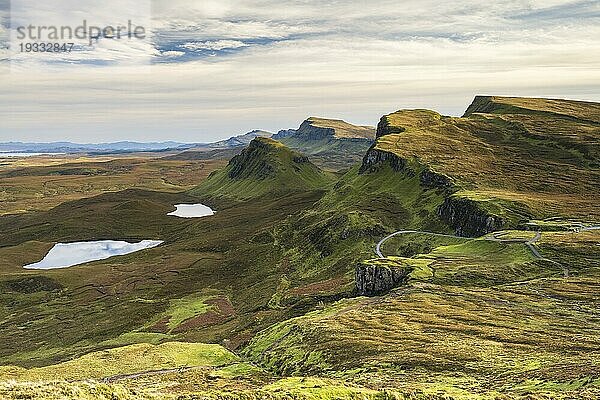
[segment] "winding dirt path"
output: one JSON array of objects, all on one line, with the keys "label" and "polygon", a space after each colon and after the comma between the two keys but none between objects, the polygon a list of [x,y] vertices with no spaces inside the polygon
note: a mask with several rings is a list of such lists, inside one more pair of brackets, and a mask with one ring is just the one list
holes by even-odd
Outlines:
[{"label": "winding dirt path", "polygon": [[[541,232],[535,232],[535,236],[530,239],[503,239],[501,238],[509,233],[507,232],[494,232],[489,236],[483,237],[482,240],[504,243],[523,243],[528,247],[536,258],[542,259],[543,257],[533,245],[541,238]],[[436,233],[424,231],[410,230],[403,230],[392,233],[384,238],[377,244],[375,252],[381,258],[385,258],[385,256],[382,252],[381,248],[386,241],[396,236],[404,234],[423,234],[435,236],[469,240],[474,240],[479,238]]]},{"label": "winding dirt path", "polygon": [[[501,232],[494,232],[487,236],[483,237],[483,240],[504,243],[523,243],[531,252],[536,259],[558,265],[563,271],[565,277],[569,277],[569,271],[567,267],[556,261],[544,257],[534,245],[541,239],[542,235],[541,231],[536,231],[534,236],[530,239],[503,239],[502,237],[508,234],[508,232],[499,231]],[[431,232],[414,230],[400,230],[385,237],[377,243],[375,252],[379,258],[385,258],[381,248],[386,241],[396,236],[404,234],[422,234],[435,236],[469,240],[479,239],[478,238],[458,236],[457,235],[443,234]],[[574,233],[580,233],[589,231],[600,230],[600,225],[596,225],[581,223],[577,223]]]},{"label": "winding dirt path", "polygon": [[203,367],[182,367],[178,368],[164,369],[155,370],[141,371],[136,373],[115,375],[107,377],[101,379],[102,382],[107,383],[112,383],[123,380],[134,379],[146,376],[162,375],[172,373],[183,373],[195,369],[205,368]]}]

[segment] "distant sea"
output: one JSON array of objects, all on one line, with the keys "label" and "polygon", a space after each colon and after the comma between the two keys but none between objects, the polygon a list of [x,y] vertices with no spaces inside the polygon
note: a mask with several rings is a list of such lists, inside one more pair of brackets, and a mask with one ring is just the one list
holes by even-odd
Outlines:
[{"label": "distant sea", "polygon": [[62,155],[67,154],[65,153],[30,153],[10,152],[0,152],[0,158],[7,157],[29,157],[45,155],[45,156]]}]

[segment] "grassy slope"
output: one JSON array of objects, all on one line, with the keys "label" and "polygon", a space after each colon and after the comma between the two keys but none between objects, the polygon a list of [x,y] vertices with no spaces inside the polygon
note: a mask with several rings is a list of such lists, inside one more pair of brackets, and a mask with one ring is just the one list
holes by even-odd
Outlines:
[{"label": "grassy slope", "polygon": [[374,244],[388,232],[403,228],[422,228],[441,232],[449,229],[436,217],[436,207],[444,198],[438,191],[421,188],[418,177],[395,172],[387,166],[373,174],[359,174],[357,166],[343,176],[331,191],[311,207],[288,218],[275,233],[278,242],[282,243],[285,249],[285,260],[288,267],[287,278],[293,282],[281,294],[282,300],[295,301],[299,292],[305,295],[331,296],[350,295],[353,289],[354,269],[357,262],[374,256]]},{"label": "grassy slope", "polygon": [[167,342],[159,345],[143,344],[136,344],[87,354],[76,359],[45,367],[26,369],[20,368],[0,367],[0,375],[2,380],[13,379],[19,381],[49,381],[97,379],[119,375],[124,375],[147,371],[188,367],[229,365],[239,360],[235,355],[219,345],[212,344]]},{"label": "grassy slope", "polygon": [[[252,341],[245,354],[270,369],[287,374],[317,373],[349,378],[378,387],[415,388],[431,394],[440,391],[459,397],[481,396],[494,398],[501,392],[514,398],[531,392],[553,398],[597,396],[598,392],[597,355],[594,350],[600,339],[593,311],[598,305],[596,292],[600,254],[597,233],[589,232],[574,236],[568,233],[544,233],[539,245],[542,253],[563,265],[535,259],[523,244],[494,243],[481,240],[419,243],[413,238],[399,238],[385,245],[407,254],[397,260],[414,267],[410,286],[384,298],[347,300],[272,327]],[[339,273],[348,278],[357,259],[366,255],[378,235],[398,229],[448,230],[435,212],[448,192],[424,186],[419,178],[424,169],[449,177],[458,196],[476,200],[484,208],[501,215],[563,216],[598,222],[597,191],[599,177],[594,168],[594,143],[584,135],[565,135],[566,131],[586,124],[586,133],[597,136],[598,131],[585,108],[589,104],[567,103],[568,116],[519,108],[534,103],[540,108],[556,107],[556,102],[503,100],[521,105],[474,114],[467,118],[448,118],[427,110],[402,111],[383,118],[380,130],[384,131],[373,150],[393,153],[405,162],[398,171],[385,161],[361,174],[355,169],[346,174],[330,193],[291,223],[302,228],[292,242],[291,262],[296,264],[295,271],[322,278],[321,285],[308,285],[304,288],[323,289],[331,276]],[[524,115],[536,119],[532,123],[538,131],[548,130],[545,137],[534,137],[525,125],[514,123]],[[521,237],[532,233],[513,232],[508,235]]]},{"label": "grassy slope", "polygon": [[[600,240],[600,233],[588,232],[575,237],[567,233],[544,233],[542,249],[549,257],[561,253],[560,261],[571,267],[570,278],[564,278],[560,269],[543,261],[535,261],[521,244],[486,243],[479,240],[435,247],[431,253],[405,260],[415,265],[417,272],[409,285],[381,298],[359,298],[341,301],[325,308],[274,326],[254,339],[244,353],[271,370],[286,374],[321,374],[345,378],[376,388],[392,387],[454,394],[459,398],[480,395],[486,398],[494,398],[501,393],[511,396],[546,393],[551,398],[584,398],[600,394],[598,321],[594,311],[599,305],[596,293],[600,269],[600,249],[588,245]],[[587,263],[577,264],[582,249],[586,249]],[[422,273],[425,267],[431,273]]]},{"label": "grassy slope", "polygon": [[[435,171],[451,177],[461,191],[458,195],[477,200],[488,200],[506,209],[517,203],[526,206],[516,212],[536,215],[543,218],[565,216],[585,219],[600,215],[598,191],[594,189],[600,182],[600,174],[593,166],[598,164],[598,139],[600,135],[600,125],[588,115],[594,115],[598,107],[596,103],[546,101],[541,99],[480,98],[468,110],[468,118],[449,118],[427,110],[401,111],[388,115],[382,121],[390,134],[378,138],[376,149],[393,153],[404,159],[417,159]],[[566,109],[562,115],[556,112],[557,108]]]},{"label": "grassy slope", "polygon": [[[209,197],[218,214],[210,218],[187,220],[167,216],[177,203],[200,201],[189,194],[173,194],[135,190],[113,193],[67,203],[48,211],[0,218],[0,288],[0,333],[4,339],[0,343],[0,352],[3,362],[25,365],[45,364],[96,349],[138,342],[153,342],[181,339],[213,342],[224,340],[232,348],[238,347],[262,327],[300,312],[305,308],[281,307],[272,304],[286,270],[280,246],[272,235],[279,224],[289,216],[309,207],[321,197],[330,178],[299,155],[270,140],[232,181],[237,191],[213,193],[198,191],[205,198]],[[24,271],[20,266],[39,260],[54,242],[99,239],[162,239],[166,244],[154,249],[62,270],[44,271]],[[240,190],[245,185],[259,190],[252,193],[260,196],[247,200],[219,196],[228,193],[249,193]],[[260,179],[254,179],[265,164],[273,174]]]},{"label": "grassy slope", "polygon": [[266,138],[258,138],[253,140],[247,149],[232,159],[227,167],[213,174],[204,182],[189,193],[205,197],[209,196],[217,198],[223,197],[238,200],[254,198],[270,194],[276,196],[284,194],[291,191],[298,192],[321,189],[327,186],[331,178],[308,160],[305,156],[292,151],[277,141]]},{"label": "grassy slope", "polygon": [[[266,199],[219,206],[216,216],[197,220],[185,220],[165,215],[180,201],[199,201],[186,195],[171,195],[140,191],[128,191],[65,204],[49,212],[3,219],[0,240],[4,245],[0,250],[0,336],[0,352],[3,362],[27,365],[40,365],[100,348],[143,341],[157,342],[178,339],[215,342],[227,339],[230,346],[237,347],[257,330],[294,313],[287,309],[273,309],[267,306],[276,291],[285,268],[281,264],[281,250],[270,234],[285,217],[308,207],[322,196],[321,192],[291,193],[280,199]],[[152,238],[165,240],[165,244],[154,249],[62,270],[42,271],[22,270],[21,265],[39,260],[55,241],[95,240],[105,238],[137,239]]]}]

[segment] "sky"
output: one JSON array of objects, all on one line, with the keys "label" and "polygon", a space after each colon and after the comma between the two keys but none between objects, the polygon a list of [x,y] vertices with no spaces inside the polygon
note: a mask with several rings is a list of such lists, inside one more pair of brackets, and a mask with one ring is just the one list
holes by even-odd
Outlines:
[{"label": "sky", "polygon": [[[465,0],[445,2],[422,0],[293,0],[109,0],[102,2],[63,0],[44,2],[29,0],[0,0],[0,141],[51,141],[102,142],[121,140],[207,142],[258,129],[274,131],[296,127],[309,116],[339,118],[355,124],[376,125],[382,115],[404,108],[428,108],[446,115],[461,115],[476,94],[566,98],[600,102],[600,1],[510,0],[496,2]],[[88,39],[76,42],[72,53],[19,53],[15,29],[26,24],[70,26],[83,19],[102,27],[131,20],[145,27],[147,35],[142,39],[101,39],[89,47]]]}]

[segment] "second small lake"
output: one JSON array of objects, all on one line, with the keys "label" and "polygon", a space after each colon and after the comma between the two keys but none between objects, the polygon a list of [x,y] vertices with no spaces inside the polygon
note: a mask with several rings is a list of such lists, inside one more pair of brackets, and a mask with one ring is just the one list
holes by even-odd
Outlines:
[{"label": "second small lake", "polygon": [[174,216],[182,218],[198,218],[202,217],[211,216],[216,213],[209,207],[205,205],[201,204],[179,204],[175,206],[177,210],[166,215]]}]

